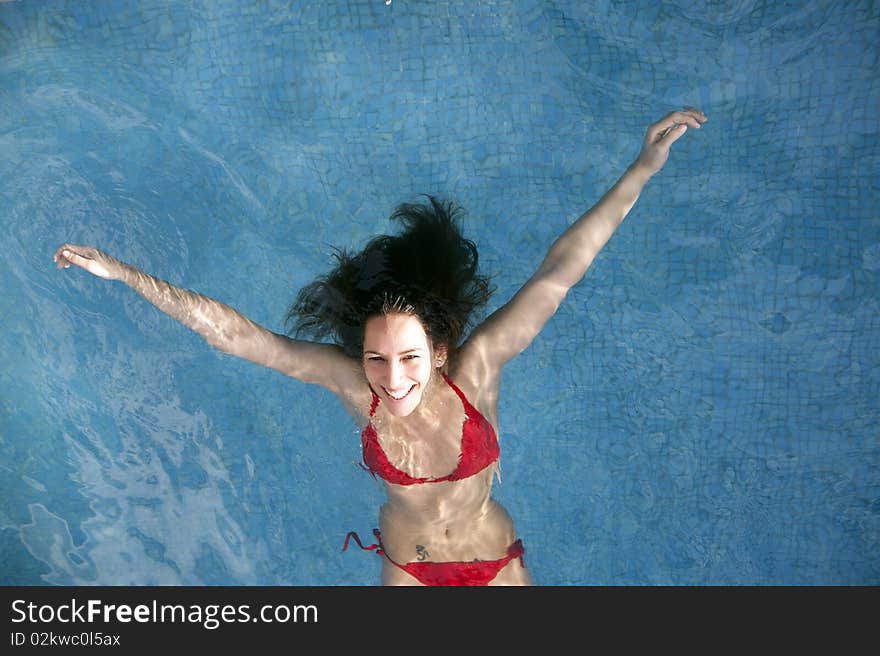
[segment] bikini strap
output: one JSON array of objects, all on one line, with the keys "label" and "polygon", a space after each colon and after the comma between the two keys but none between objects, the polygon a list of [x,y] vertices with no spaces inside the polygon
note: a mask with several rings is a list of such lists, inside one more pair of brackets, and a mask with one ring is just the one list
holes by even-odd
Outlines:
[{"label": "bikini strap", "polygon": [[470,417],[471,415],[470,409],[473,407],[467,399],[463,392],[462,392],[444,372],[442,375],[444,379],[450,387],[454,390],[461,400],[467,415]]},{"label": "bikini strap", "polygon": [[365,464],[363,463],[354,463],[356,464],[363,470],[371,475],[374,479],[378,481],[376,477],[376,473]]},{"label": "bikini strap", "polygon": [[365,546],[361,541],[356,532],[352,531],[347,534],[343,545],[342,551],[346,551],[348,547],[350,539],[353,539],[362,550],[375,551],[379,555],[384,555],[385,553],[382,543],[380,529],[373,529],[374,535],[379,543]]},{"label": "bikini strap", "polygon": [[[371,421],[369,421],[362,432],[362,441],[366,438],[368,438],[370,433],[373,440],[377,442],[377,436],[375,435],[375,431]],[[369,416],[371,418],[373,417],[379,402],[379,398],[371,387],[372,401]],[[366,461],[362,464],[358,463],[361,468],[371,474],[376,481],[376,473],[366,465]]]},{"label": "bikini strap", "polygon": [[374,414],[379,402],[379,397],[371,388],[372,400],[369,417],[373,417]]},{"label": "bikini strap", "polygon": [[525,567],[523,556],[525,552],[525,549],[520,538],[518,539],[507,548],[507,560],[519,559],[521,566]]}]

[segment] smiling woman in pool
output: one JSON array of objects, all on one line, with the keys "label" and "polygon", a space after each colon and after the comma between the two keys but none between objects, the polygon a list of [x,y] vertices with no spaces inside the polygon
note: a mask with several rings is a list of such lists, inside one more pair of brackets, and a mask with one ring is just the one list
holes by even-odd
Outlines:
[{"label": "smiling woman in pool", "polygon": [[498,471],[497,406],[501,368],[530,344],[632,208],[647,181],[666,164],[671,144],[683,135],[688,125],[699,128],[707,117],[697,109],[673,112],[648,128],[640,154],[610,191],[555,241],[539,269],[513,297],[462,340],[470,318],[490,297],[489,281],[478,274],[477,248],[460,233],[453,204],[444,205],[429,195],[430,205],[402,204],[392,216],[406,226],[400,235],[377,237],[355,256],[338,252],[336,269],[302,289],[286,318],[296,320],[296,333],[332,338],[333,344],[295,339],[266,330],[223,303],[171,285],[91,247],[63,244],[53,256],[59,268],[75,264],[102,278],[123,281],[164,312],[203,335],[211,346],[333,391],[360,424],[365,468],[385,481],[388,498],[382,508],[376,544],[365,546],[353,532],[346,537],[383,556],[382,582],[391,585],[511,585],[532,583],[522,557],[525,550],[506,511],[491,498],[492,474]]}]

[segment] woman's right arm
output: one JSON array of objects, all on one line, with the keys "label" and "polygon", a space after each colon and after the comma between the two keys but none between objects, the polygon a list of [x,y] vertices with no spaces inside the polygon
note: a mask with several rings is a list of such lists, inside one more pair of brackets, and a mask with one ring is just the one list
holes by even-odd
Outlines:
[{"label": "woman's right arm", "polygon": [[74,264],[101,278],[123,281],[162,311],[203,336],[210,345],[228,354],[243,358],[276,370],[306,383],[317,384],[341,395],[358,384],[360,372],[356,361],[344,355],[340,346],[297,340],[272,332],[253,322],[231,307],[204,295],[176,287],[133,266],[122,262],[92,247],[64,244],[56,252],[54,257],[59,269]]}]

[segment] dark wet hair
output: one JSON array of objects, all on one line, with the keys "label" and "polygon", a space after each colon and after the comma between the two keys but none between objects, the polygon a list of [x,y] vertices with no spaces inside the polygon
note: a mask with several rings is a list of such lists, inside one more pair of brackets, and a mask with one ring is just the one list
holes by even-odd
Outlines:
[{"label": "dark wet hair", "polygon": [[425,193],[431,204],[402,203],[390,217],[403,223],[403,231],[397,235],[383,235],[373,238],[360,253],[351,254],[344,250],[333,249],[337,264],[333,270],[302,288],[285,318],[285,325],[294,322],[295,337],[305,334],[321,339],[329,337],[351,357],[359,359],[363,357],[364,328],[368,319],[385,314],[402,313],[417,316],[434,346],[446,345],[451,355],[476,311],[485,305],[493,292],[489,277],[478,274],[478,252],[473,242],[464,238],[458,224],[458,216],[463,210],[452,202],[444,203]]}]

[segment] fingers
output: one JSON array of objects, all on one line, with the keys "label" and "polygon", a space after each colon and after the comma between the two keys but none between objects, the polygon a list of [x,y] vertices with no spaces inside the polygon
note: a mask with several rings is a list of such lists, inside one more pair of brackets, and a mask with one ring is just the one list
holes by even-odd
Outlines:
[{"label": "fingers", "polygon": [[53,259],[58,265],[57,269],[65,268],[69,268],[71,263],[76,263],[74,258],[80,257],[72,249],[72,245],[66,243],[59,247],[54,254]]},{"label": "fingers", "polygon": [[689,116],[697,119],[702,122],[704,122],[708,119],[705,113],[698,109],[691,106],[685,105],[683,109],[676,112],[672,112],[672,114],[680,114]]},{"label": "fingers", "polygon": [[687,125],[691,127],[700,128],[702,123],[708,120],[701,114],[697,114],[693,112],[681,112],[677,111],[671,113],[655,124],[661,131],[667,130],[682,124]]},{"label": "fingers", "polygon": [[58,264],[58,268],[68,268],[72,263],[96,276],[106,279],[113,279],[118,272],[121,263],[91,246],[78,246],[70,244],[65,244],[55,252],[55,259]]},{"label": "fingers", "polygon": [[662,131],[659,136],[659,140],[666,139],[669,135],[673,136],[669,139],[673,141],[679,136],[685,132],[687,127],[684,123],[675,123]]},{"label": "fingers", "polygon": [[67,252],[63,246],[57,249],[53,257],[53,261],[57,263],[57,269],[68,268],[69,266],[65,257]]},{"label": "fingers", "polygon": [[705,114],[700,110],[689,106],[685,106],[683,111],[677,111],[671,112],[662,119],[653,125],[650,131],[653,140],[660,140],[666,138],[669,134],[676,135],[673,140],[682,134],[686,131],[686,126],[700,128],[702,123],[708,120]]},{"label": "fingers", "polygon": [[693,112],[696,115],[701,118],[704,123],[708,119],[704,112],[696,108],[691,106],[685,105],[684,109],[689,112]]},{"label": "fingers", "polygon": [[65,251],[69,252],[73,249],[73,245],[68,243],[63,243],[55,252],[55,256],[56,258],[60,256],[66,256]]},{"label": "fingers", "polygon": [[707,121],[706,115],[702,111],[685,105],[684,111],[678,111],[670,113],[663,121],[667,122],[671,119],[678,123],[685,123],[693,127],[700,128],[701,124]]}]

